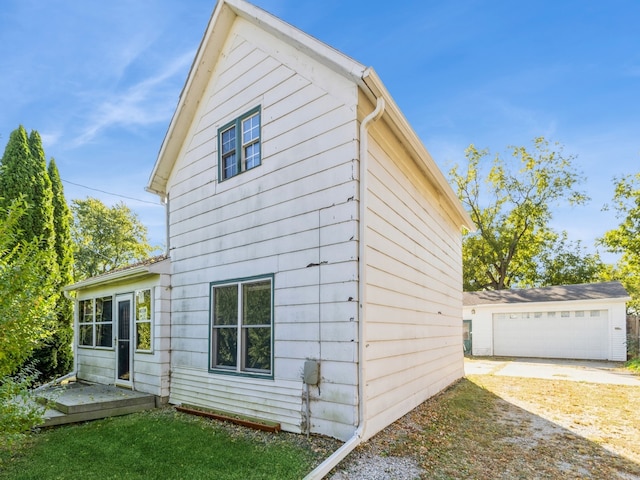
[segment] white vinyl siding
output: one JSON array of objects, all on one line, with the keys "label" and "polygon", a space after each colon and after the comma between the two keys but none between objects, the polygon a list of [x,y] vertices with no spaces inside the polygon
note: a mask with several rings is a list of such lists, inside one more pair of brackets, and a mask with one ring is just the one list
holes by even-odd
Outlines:
[{"label": "white vinyl siding", "polygon": [[[300,60],[301,53],[238,18],[227,41],[170,179],[170,243],[172,247],[172,377],[171,402],[196,404],[281,422],[286,430],[298,432],[304,429],[302,367],[308,357],[321,360],[322,389],[312,389],[312,431],[348,439],[356,421],[357,377],[354,362],[357,357],[357,198],[356,86],[310,58],[298,74],[289,66]],[[252,277],[274,271],[273,379],[247,378],[236,375],[219,375],[209,372],[209,284],[232,278]],[[261,106],[261,166],[218,183],[218,129],[230,118],[236,118],[257,105]]]},{"label": "white vinyl siding", "polygon": [[366,240],[367,250],[365,329],[366,334],[367,388],[368,434],[372,435],[462,376],[461,320],[461,262],[459,251],[461,236],[458,227],[433,206],[438,203],[430,186],[417,180],[422,177],[406,152],[380,122],[370,130],[368,167],[369,181]]},{"label": "white vinyl siding", "polygon": [[[79,302],[91,298],[111,298],[115,295],[139,292],[148,292],[151,297],[147,298],[145,293],[145,301],[149,300],[152,310],[148,312],[153,325],[150,325],[152,350],[136,350],[133,359],[133,385],[135,390],[156,395],[166,400],[169,394],[170,341],[170,282],[169,275],[162,275],[151,275],[145,279],[137,279],[112,286],[108,285],[92,287],[78,292]],[[112,347],[108,349],[100,348],[93,349],[79,348],[76,353],[77,361],[78,379],[104,384],[113,384],[115,376],[115,351]]]}]

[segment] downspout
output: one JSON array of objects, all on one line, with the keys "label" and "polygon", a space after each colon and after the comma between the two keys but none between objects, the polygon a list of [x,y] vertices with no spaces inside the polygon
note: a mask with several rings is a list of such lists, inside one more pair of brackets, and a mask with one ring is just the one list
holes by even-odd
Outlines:
[{"label": "downspout", "polygon": [[166,243],[165,254],[168,258],[170,254],[170,234],[169,230],[170,214],[170,201],[169,194],[167,194],[161,199],[165,206],[165,239]]},{"label": "downspout", "polygon": [[359,239],[358,286],[359,304],[358,321],[359,325],[358,332],[358,397],[359,411],[358,426],[353,436],[348,440],[337,450],[303,479],[306,480],[318,480],[323,478],[351,452],[361,443],[365,435],[366,427],[365,365],[365,310],[366,300],[365,296],[366,274],[366,250],[364,241],[366,228],[366,219],[368,179],[367,167],[368,149],[368,130],[370,123],[378,120],[384,112],[385,104],[383,97],[378,97],[375,110],[365,117],[360,125],[359,140]]}]

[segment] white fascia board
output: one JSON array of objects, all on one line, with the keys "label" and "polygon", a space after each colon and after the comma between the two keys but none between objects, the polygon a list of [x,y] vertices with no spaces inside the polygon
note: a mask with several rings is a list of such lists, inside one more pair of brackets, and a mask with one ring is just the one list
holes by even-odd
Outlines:
[{"label": "white fascia board", "polygon": [[141,266],[130,269],[123,270],[98,276],[99,277],[93,277],[62,288],[63,291],[75,291],[98,285],[113,283],[127,279],[132,279],[149,273],[149,268]]},{"label": "white fascia board", "polygon": [[359,83],[367,67],[348,56],[301,30],[291,25],[279,18],[243,0],[224,0],[224,2],[231,7],[235,14],[261,28],[277,38],[293,46],[300,51],[334,71],[350,79],[355,83]]},{"label": "white fascia board", "polygon": [[149,274],[170,274],[170,259],[166,259],[149,265],[142,265],[105,274],[94,277],[63,287],[62,290],[67,292],[80,290],[98,285],[105,285],[126,280],[131,280]]},{"label": "white fascia board", "polygon": [[204,35],[198,49],[180,96],[176,109],[164,138],[155,164],[149,178],[146,191],[166,197],[166,188],[168,179],[194,115],[206,88],[212,71],[217,61],[227,35],[235,18],[235,13],[227,6],[225,1],[220,1],[215,7]]},{"label": "white fascia board", "polygon": [[385,101],[385,111],[383,116],[387,118],[391,128],[412,154],[416,162],[436,191],[439,197],[444,197],[445,201],[459,217],[460,226],[472,231],[476,230],[474,223],[443,174],[389,93],[374,69],[370,67],[363,74],[360,84],[362,89],[372,102],[376,103],[372,97],[382,96]]},{"label": "white fascia board", "polygon": [[324,43],[263,10],[243,0],[220,0],[214,10],[198,50],[167,132],[145,190],[165,197],[168,178],[181,147],[193,117],[206,88],[215,65],[236,17],[241,17],[296,48],[300,51],[338,73],[359,83],[365,70],[364,66]]},{"label": "white fascia board", "polygon": [[616,297],[612,298],[588,299],[582,299],[541,302],[520,302],[498,303],[492,303],[468,305],[464,306],[464,310],[468,310],[480,308],[490,310],[498,310],[502,312],[515,309],[520,310],[558,310],[564,308],[573,307],[581,305],[589,306],[599,304],[621,304],[631,300],[631,297]]}]

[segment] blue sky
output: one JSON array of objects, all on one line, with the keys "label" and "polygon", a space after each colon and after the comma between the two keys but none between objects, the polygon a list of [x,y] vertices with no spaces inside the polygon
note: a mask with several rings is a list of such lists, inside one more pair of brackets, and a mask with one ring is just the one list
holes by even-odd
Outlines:
[{"label": "blue sky", "polygon": [[[575,164],[588,179],[582,188],[593,198],[586,207],[555,208],[554,228],[567,230],[570,238],[592,248],[594,239],[618,223],[611,213],[600,211],[613,194],[613,177],[640,171],[640,1],[543,0],[516,2],[505,0],[400,0],[393,2],[354,0],[255,0],[255,4],[376,70],[445,175],[453,164],[464,162],[464,149],[470,144],[502,154],[509,145],[527,145],[538,135],[564,145],[564,154],[576,156]],[[150,173],[196,51],[215,4],[214,0],[4,0],[0,12],[0,144],[3,150],[11,131],[21,124],[42,134],[46,156],[56,158],[68,200],[93,196],[109,204],[124,200],[148,227],[152,244],[164,243],[164,210],[157,197],[144,191]]]}]

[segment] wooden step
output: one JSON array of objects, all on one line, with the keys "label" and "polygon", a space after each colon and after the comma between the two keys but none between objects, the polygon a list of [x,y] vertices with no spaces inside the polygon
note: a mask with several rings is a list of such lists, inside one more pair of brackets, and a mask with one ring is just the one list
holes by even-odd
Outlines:
[{"label": "wooden step", "polygon": [[67,385],[52,387],[38,393],[39,400],[48,406],[43,426],[50,426],[84,421],[132,413],[139,411],[155,408],[156,403],[154,395],[129,390],[108,385],[91,384],[76,382]]}]

